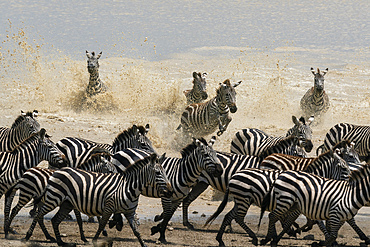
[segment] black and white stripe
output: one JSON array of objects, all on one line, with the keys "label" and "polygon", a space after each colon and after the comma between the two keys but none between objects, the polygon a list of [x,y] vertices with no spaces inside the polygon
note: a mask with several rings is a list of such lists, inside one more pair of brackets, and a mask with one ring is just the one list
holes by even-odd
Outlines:
[{"label": "black and white stripe", "polygon": [[92,96],[102,93],[106,92],[107,88],[105,84],[103,83],[99,77],[99,63],[98,59],[101,57],[102,53],[101,51],[98,55],[95,55],[95,51],[90,54],[87,50],[86,55],[88,59],[87,62],[87,68],[90,75],[89,81],[88,85],[86,89],[87,96],[91,97]]},{"label": "black and white stripe", "polygon": [[[210,224],[224,209],[228,201],[230,194],[234,200],[234,207],[225,216],[220,229],[217,235],[216,239],[219,243],[219,246],[225,246],[222,237],[225,231],[226,226],[230,224],[233,219],[247,232],[252,239],[252,243],[256,246],[258,242],[255,233],[248,227],[244,221],[245,216],[251,204],[261,207],[263,199],[270,190],[273,183],[282,171],[276,170],[271,170],[255,168],[250,168],[236,172],[230,179],[229,184],[222,202],[215,213],[208,219],[205,225]],[[335,153],[333,155],[335,160],[333,163],[325,167],[312,164],[307,167],[306,170],[313,174],[316,174],[325,177],[336,179],[342,179],[348,176],[350,172],[348,167],[344,160]]]},{"label": "black and white stripe", "polygon": [[123,174],[106,174],[83,171],[83,170],[67,167],[54,172],[50,178],[43,197],[43,203],[39,211],[26,235],[26,241],[30,238],[37,221],[44,231],[47,231],[43,223],[43,216],[58,206],[60,207],[59,212],[51,219],[58,245],[63,245],[58,227],[60,223],[71,210],[75,209],[90,216],[102,216],[99,224],[99,228],[92,241],[96,242],[101,232],[104,228],[113,213],[124,213],[135,235],[139,240],[142,246],[146,246],[137,230],[134,218],[135,211],[138,205],[138,200],[144,186],[153,185],[161,196],[165,196],[170,189],[167,177],[160,164],[157,163],[158,159],[156,154],[152,154],[150,157],[135,163],[127,168]]},{"label": "black and white stripe", "polygon": [[[273,147],[275,148],[277,153],[281,153],[300,156],[307,157],[306,153],[301,149],[304,148],[307,152],[311,152],[313,147],[312,140],[312,130],[310,126],[313,120],[313,117],[308,119],[307,121],[302,117],[298,120],[294,115],[292,118],[294,124],[294,127],[289,130],[286,137],[277,137],[271,136],[267,134],[261,130],[254,128],[249,128],[243,129],[237,132],[232,139],[230,151],[233,153],[245,155],[261,156],[261,154],[265,154],[267,150]],[[285,140],[289,140],[289,137],[295,137],[289,142],[280,142]]]},{"label": "black and white stripe", "polygon": [[31,136],[31,135],[40,131],[40,125],[36,119],[38,113],[37,109],[32,112],[26,112],[21,111],[21,115],[17,117],[13,124],[12,124],[11,128],[4,127],[0,127],[0,152],[10,152],[12,151],[25,140]]},{"label": "black and white stripe", "polygon": [[234,114],[237,110],[236,103],[236,93],[234,88],[239,85],[241,81],[232,85],[228,79],[223,82],[217,90],[217,95],[213,98],[207,101],[206,102],[188,105],[182,114],[181,119],[181,123],[177,129],[183,128],[183,131],[190,134],[195,137],[203,137],[210,134],[214,133],[218,129],[217,135],[221,135],[227,128],[232,119],[229,115],[229,111]]},{"label": "black and white stripe", "polygon": [[191,90],[186,90],[185,89],[184,94],[187,100],[187,105],[193,104],[196,103],[200,103],[207,99],[208,95],[206,91],[206,79],[207,73],[202,73],[193,72],[193,86]]},{"label": "black and white stripe", "polygon": [[317,148],[316,153],[321,149],[323,153],[327,150],[332,148],[336,143],[346,140],[353,142],[355,144],[354,148],[357,152],[361,160],[366,162],[370,162],[370,126],[364,126],[345,123],[341,123],[332,127],[327,133],[324,140],[324,144]]},{"label": "black and white stripe", "polygon": [[[326,220],[326,229],[321,229],[325,232],[325,245],[330,246],[337,239],[338,231],[345,221],[350,221],[357,213],[359,209],[370,201],[370,164],[367,164],[359,169],[352,172],[348,181],[340,181],[326,178],[300,171],[290,171],[282,172],[276,180],[271,190],[263,200],[262,204],[261,219],[264,211],[272,201],[276,206],[269,216],[269,227],[268,234],[261,244],[265,244],[273,238],[273,244],[276,245],[291,224],[301,213],[312,220]],[[280,234],[276,237],[275,223],[283,215],[286,219],[286,225]]]},{"label": "black and white stripe", "polygon": [[317,74],[313,68],[311,68],[311,72],[313,73],[314,77],[314,87],[310,88],[302,98],[300,102],[300,106],[303,112],[306,117],[311,116],[315,116],[315,117],[319,116],[323,113],[327,112],[329,108],[330,104],[329,102],[329,98],[324,89],[324,75],[328,72],[328,68],[321,73],[319,69],[317,69]]},{"label": "black and white stripe", "polygon": [[[207,171],[210,176],[220,176],[222,172],[222,167],[219,160],[216,155],[216,153],[213,149],[213,144],[215,139],[214,136],[208,144],[203,138],[200,139],[196,139],[182,150],[182,158],[164,158],[161,163],[173,188],[174,192],[171,198],[162,198],[162,205],[164,212],[160,217],[156,217],[155,221],[163,219],[157,226],[152,227],[151,231],[152,235],[160,231],[160,241],[165,243],[165,231],[169,221],[182,201],[184,197],[186,197],[193,186],[203,171]],[[149,185],[143,192],[143,195],[150,197],[160,197],[154,189]]]}]

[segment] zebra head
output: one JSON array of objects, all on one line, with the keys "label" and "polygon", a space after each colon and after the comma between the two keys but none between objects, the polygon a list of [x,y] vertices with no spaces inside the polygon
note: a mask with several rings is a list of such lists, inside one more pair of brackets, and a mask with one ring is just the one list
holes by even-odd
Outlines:
[{"label": "zebra head", "polygon": [[220,83],[220,87],[217,90],[217,96],[219,100],[218,104],[222,105],[226,105],[230,108],[230,112],[234,114],[237,110],[236,101],[236,94],[235,87],[236,87],[242,82],[240,81],[232,85],[231,84],[229,78],[222,83]]},{"label": "zebra head", "polygon": [[207,73],[202,73],[204,74],[193,72],[193,79],[194,77],[193,84],[194,84],[193,87],[195,90],[195,92],[198,92],[201,96],[202,99],[205,100],[207,99],[208,95],[206,91],[206,79]]},{"label": "zebra head", "polygon": [[15,121],[12,125],[12,128],[18,128],[24,130],[21,132],[25,135],[22,137],[26,138],[31,135],[40,131],[40,124],[37,122],[36,117],[38,116],[38,112],[39,111],[35,110],[32,112],[25,112],[21,111],[21,114]]},{"label": "zebra head", "polygon": [[113,146],[114,152],[112,153],[115,153],[126,148],[137,148],[145,151],[149,153],[155,153],[154,147],[153,147],[152,143],[147,136],[147,134],[149,130],[149,124],[146,124],[146,127],[133,125],[132,127],[126,130],[125,130],[117,136],[113,142]]},{"label": "zebra head", "polygon": [[332,149],[335,150],[339,149],[339,152],[337,152],[345,161],[349,163],[360,164],[361,162],[359,158],[359,156],[357,152],[354,148],[355,144],[354,142],[351,142],[347,140],[345,140],[336,144]]},{"label": "zebra head", "polygon": [[324,89],[324,77],[327,72],[328,72],[328,68],[321,73],[318,67],[317,72],[317,74],[313,68],[311,68],[311,72],[313,73],[314,77],[314,87],[318,92],[322,92]]},{"label": "zebra head", "polygon": [[340,180],[346,180],[350,177],[351,171],[349,166],[347,162],[340,156],[342,154],[341,153],[340,149],[336,149],[333,151],[331,150],[334,160],[332,174],[328,177],[330,178]]},{"label": "zebra head", "polygon": [[156,154],[154,152],[150,157],[150,165],[152,168],[155,186],[157,191],[160,196],[160,197],[164,197],[169,198],[171,197],[173,193],[173,189],[171,184],[169,181],[165,171],[161,164],[164,160],[165,158],[165,154],[164,154],[158,158]]},{"label": "zebra head", "polygon": [[86,49],[86,55],[88,59],[87,62],[87,68],[89,73],[97,72],[99,68],[99,64],[98,59],[101,57],[102,53],[101,51],[98,55],[95,55],[95,52],[91,52],[91,55]]},{"label": "zebra head", "polygon": [[215,177],[219,177],[222,175],[223,171],[223,167],[217,156],[217,152],[213,149],[213,145],[217,137],[213,136],[208,144],[203,138],[199,139],[194,139],[193,142],[197,146],[196,151],[198,154],[200,166],[209,174]]},{"label": "zebra head", "polygon": [[293,135],[297,138],[298,142],[298,146],[304,148],[307,153],[311,152],[313,148],[312,137],[312,130],[310,126],[314,119],[314,116],[311,116],[306,122],[303,116],[299,120],[294,116],[292,116],[292,120],[295,125],[292,129],[292,131],[291,135]]},{"label": "zebra head", "polygon": [[64,165],[65,158],[63,153],[57,148],[56,144],[49,139],[51,137],[46,134],[46,129],[42,128],[39,133],[39,149],[38,147],[39,152],[38,152],[40,160],[45,160],[49,162],[50,166],[57,167],[63,167]]}]

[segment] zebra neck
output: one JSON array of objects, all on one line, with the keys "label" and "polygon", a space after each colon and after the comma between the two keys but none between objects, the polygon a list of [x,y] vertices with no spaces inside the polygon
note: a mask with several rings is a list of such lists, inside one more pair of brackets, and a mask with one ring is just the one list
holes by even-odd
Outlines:
[{"label": "zebra neck", "polygon": [[99,77],[99,73],[98,70],[94,70],[91,74],[90,72],[89,85],[95,85],[101,83],[101,81]]},{"label": "zebra neck", "polygon": [[314,87],[313,94],[314,99],[319,99],[323,98],[324,90],[319,90],[315,88]]},{"label": "zebra neck", "polygon": [[354,199],[354,201],[359,208],[369,203],[370,201],[370,166],[368,165],[364,165],[364,166],[357,170],[353,171],[349,180],[350,188],[352,191]]},{"label": "zebra neck", "polygon": [[189,186],[193,185],[201,174],[202,170],[199,164],[204,161],[200,161],[200,160],[197,154],[193,152],[193,153],[186,157],[181,159],[180,161],[179,172],[181,178],[182,176],[183,183]]}]

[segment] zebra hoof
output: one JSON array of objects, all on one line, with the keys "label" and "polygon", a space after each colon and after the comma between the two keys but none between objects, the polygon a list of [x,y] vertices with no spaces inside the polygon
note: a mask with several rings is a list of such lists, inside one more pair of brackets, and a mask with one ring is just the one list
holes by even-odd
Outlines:
[{"label": "zebra hoof", "polygon": [[153,235],[159,232],[160,231],[160,227],[158,224],[157,226],[153,226],[151,229],[151,235]]},{"label": "zebra hoof", "polygon": [[253,239],[252,237],[252,244],[256,246],[258,246],[258,240],[255,236]]},{"label": "zebra hoof", "polygon": [[183,225],[189,229],[192,230],[194,230],[194,228],[193,224],[192,224],[189,222],[184,222]]},{"label": "zebra hoof", "polygon": [[118,222],[116,225],[116,230],[121,231],[122,231],[123,226],[123,222]]},{"label": "zebra hoof", "polygon": [[156,215],[154,219],[154,222],[157,222],[163,219],[161,216],[162,215]]},{"label": "zebra hoof", "polygon": [[107,231],[104,229],[102,232],[103,236],[107,237],[108,235]]},{"label": "zebra hoof", "polygon": [[366,238],[368,239],[365,239],[365,243],[366,245],[370,244],[370,238]]},{"label": "zebra hoof", "polygon": [[114,220],[110,220],[109,223],[109,227],[110,229],[114,227],[115,225],[116,227],[117,222]]}]

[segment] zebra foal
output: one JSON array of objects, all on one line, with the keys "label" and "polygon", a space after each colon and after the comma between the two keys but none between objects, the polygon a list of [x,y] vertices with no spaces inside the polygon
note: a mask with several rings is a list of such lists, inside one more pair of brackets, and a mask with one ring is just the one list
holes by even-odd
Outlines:
[{"label": "zebra foal", "polygon": [[193,86],[191,90],[186,90],[183,92],[187,100],[187,105],[189,105],[195,103],[200,103],[207,99],[208,95],[206,91],[206,79],[207,73],[202,73],[193,72]]},{"label": "zebra foal", "polygon": [[13,151],[16,147],[33,134],[40,131],[40,125],[35,118],[38,116],[38,111],[34,110],[33,112],[25,112],[21,111],[21,115],[17,117],[11,127],[11,128],[4,127],[0,127],[0,152],[9,152]]},{"label": "zebra foal", "polygon": [[[308,218],[315,220],[326,220],[326,229],[319,225],[321,229],[325,234],[325,246],[331,246],[336,239],[340,228],[346,221],[351,221],[357,213],[359,209],[370,201],[370,165],[369,163],[352,172],[348,180],[342,181],[324,178],[315,175],[300,171],[286,171],[281,173],[276,180],[270,191],[264,199],[262,203],[260,220],[262,219],[263,213],[270,202],[272,197],[276,207],[269,215],[269,226],[267,236],[260,244],[265,244],[273,239],[271,245],[276,246],[283,235],[290,226],[298,217],[301,213]],[[277,237],[275,227],[276,221],[285,214],[286,224],[282,232]],[[365,240],[367,245],[370,242],[364,233]]]},{"label": "zebra foal", "polygon": [[99,227],[93,239],[93,243],[96,243],[97,239],[107,223],[111,215],[115,213],[123,213],[127,219],[135,235],[142,246],[146,246],[139,233],[134,219],[135,211],[138,205],[138,199],[144,187],[150,185],[156,188],[160,196],[170,196],[172,190],[165,173],[158,161],[157,154],[151,154],[150,157],[130,165],[123,174],[106,174],[90,172],[68,167],[59,170],[53,173],[49,180],[43,196],[36,200],[36,204],[41,201],[41,206],[28,231],[25,239],[29,241],[37,221],[45,233],[47,231],[43,222],[44,215],[51,211],[59,205],[60,209],[52,219],[52,223],[58,245],[65,245],[61,238],[59,230],[59,224],[72,209],[76,209],[81,212],[90,216],[103,216],[99,222]]},{"label": "zebra foal", "polygon": [[312,67],[311,71],[314,76],[314,86],[308,90],[302,98],[300,102],[300,106],[305,116],[313,116],[317,117],[324,113],[328,110],[330,105],[329,98],[324,89],[324,77],[328,71],[328,68],[321,73],[318,68],[316,73]]},{"label": "zebra foal", "polygon": [[86,89],[87,96],[90,97],[107,91],[107,87],[106,86],[101,80],[99,77],[99,61],[98,61],[102,54],[102,52],[101,52],[97,55],[95,55],[95,52],[91,52],[91,55],[86,49],[86,55],[88,59],[87,62],[87,68],[90,75],[89,81],[88,85]]}]

